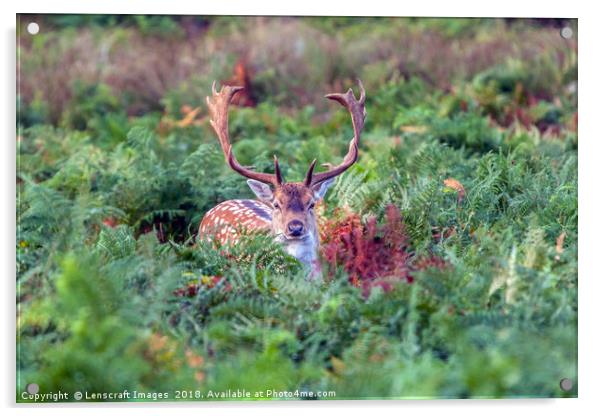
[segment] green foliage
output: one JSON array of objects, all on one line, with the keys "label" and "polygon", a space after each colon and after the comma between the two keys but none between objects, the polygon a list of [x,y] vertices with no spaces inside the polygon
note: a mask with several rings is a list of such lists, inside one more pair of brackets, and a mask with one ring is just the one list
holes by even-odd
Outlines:
[{"label": "green foliage", "polygon": [[[33,377],[44,391],[63,391],[71,395],[77,391],[85,391],[98,393],[118,391],[125,389],[150,392],[171,388],[193,387],[195,383],[191,370],[183,366],[176,350],[165,350],[153,347],[149,329],[139,327],[140,319],[132,311],[132,299],[124,290],[123,276],[113,272],[112,267],[102,264],[98,256],[87,253],[76,252],[66,256],[61,265],[61,273],[55,278],[56,284],[55,300],[49,310],[53,324],[60,335],[55,342],[38,345],[39,352],[35,360],[39,371],[35,375],[25,370],[22,375]],[[152,313],[152,309],[138,312]]]},{"label": "green foliage", "polygon": [[[569,45],[552,39],[549,29],[494,20],[441,19],[311,18],[305,22],[268,19],[256,27],[237,17],[184,19],[160,16],[108,17],[90,15],[49,17],[52,31],[21,47],[29,53],[22,66],[26,78],[73,52],[79,34],[90,41],[88,27],[112,40],[129,39],[151,56],[153,48],[201,29],[215,45],[243,45],[241,33],[265,42],[268,33],[278,49],[292,37],[317,36],[316,45],[288,48],[282,56],[253,48],[250,58],[258,106],[231,108],[230,129],[234,150],[240,162],[270,173],[272,153],[278,155],[287,180],[301,180],[311,161],[339,163],[352,132],[348,114],[333,103],[320,103],[312,94],[353,85],[351,79],[359,75],[366,85],[368,115],[357,164],[338,179],[324,201],[324,222],[348,210],[365,220],[374,215],[382,225],[388,203],[399,207],[408,238],[412,283],[398,281],[385,291],[378,286],[367,293],[350,283],[342,267],[322,280],[309,281],[301,265],[266,235],[247,235],[235,246],[218,247],[195,238],[203,215],[222,200],[253,197],[244,180],[230,170],[207,120],[204,102],[212,79],[226,79],[225,70],[241,56],[235,49],[212,53],[200,68],[177,82],[160,73],[134,72],[136,94],[165,79],[151,106],[143,106],[134,95],[123,94],[107,79],[31,85],[19,96],[17,198],[18,401],[27,383],[38,382],[42,391],[152,391],[245,389],[253,394],[267,390],[299,392],[288,399],[310,398],[308,392],[335,391],[338,399],[366,398],[575,397],[578,389],[563,393],[557,385],[562,377],[577,379],[577,152],[575,76],[576,55]],[[551,40],[538,56],[503,48],[521,38],[527,46],[539,38]],[[460,65],[468,56],[451,45],[460,38],[479,61]],[[481,59],[475,50],[492,50],[492,29],[502,46]],[[415,54],[399,60],[390,51],[406,47]],[[308,56],[337,62],[310,68]],[[202,107],[188,120],[184,106]],[[427,58],[434,45],[444,57]],[[42,55],[50,44],[57,56]],[[276,40],[272,36],[275,29],[287,30]],[[400,46],[400,37],[419,44]]]},{"label": "green foliage", "polygon": [[109,87],[101,84],[93,85],[85,85],[81,82],[76,80],[73,90],[74,96],[70,107],[66,109],[63,115],[63,123],[66,127],[79,130],[84,130],[88,127],[88,123],[92,120],[106,116],[108,113],[116,111],[118,107],[118,100],[112,93]]},{"label": "green foliage", "polygon": [[126,225],[120,225],[115,228],[111,228],[107,227],[100,232],[97,244],[98,249],[110,258],[123,258],[132,255],[136,247],[136,241],[133,234]]}]

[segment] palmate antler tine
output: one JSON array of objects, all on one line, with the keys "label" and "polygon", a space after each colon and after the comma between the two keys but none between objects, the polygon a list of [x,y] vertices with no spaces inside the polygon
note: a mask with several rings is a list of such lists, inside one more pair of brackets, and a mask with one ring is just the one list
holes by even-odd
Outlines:
[{"label": "palmate antler tine", "polygon": [[210,123],[218,137],[222,149],[225,157],[229,165],[233,170],[246,177],[252,179],[277,186],[282,183],[282,177],[278,166],[277,159],[275,159],[275,166],[276,174],[259,173],[252,170],[252,168],[242,166],[236,159],[233,153],[229,137],[228,122],[228,112],[229,106],[234,95],[244,87],[236,86],[223,86],[217,93],[215,80],[212,86],[212,96],[206,99],[210,115]]},{"label": "palmate antler tine", "polygon": [[328,164],[329,171],[313,174],[313,164],[310,168],[306,177],[306,183],[309,179],[309,184],[316,184],[322,182],[339,175],[355,163],[358,157],[359,144],[360,134],[363,128],[366,115],[365,104],[365,91],[363,85],[359,79],[358,80],[360,91],[360,98],[356,99],[351,88],[345,93],[334,93],[326,95],[327,98],[338,102],[348,110],[351,116],[354,133],[354,137],[350,140],[349,149],[341,164],[334,166]]}]

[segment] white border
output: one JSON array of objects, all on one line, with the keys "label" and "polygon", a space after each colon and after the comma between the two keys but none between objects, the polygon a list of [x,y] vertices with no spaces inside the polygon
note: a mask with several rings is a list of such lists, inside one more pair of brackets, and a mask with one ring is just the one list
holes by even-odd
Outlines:
[{"label": "white border", "polygon": [[40,0],[27,0],[19,2],[17,8],[19,13],[61,13],[66,12],[89,13],[158,14],[209,14],[252,15],[305,15],[396,16],[442,16],[465,17],[578,17],[577,5],[559,1],[546,1],[544,5],[522,0],[506,0],[501,2],[455,1],[437,1],[425,0],[417,2],[394,2],[383,0],[373,0],[361,2],[348,1],[326,1],[312,0],[289,2],[262,0],[244,1],[238,0],[224,0],[204,2],[129,0],[130,1],[116,0],[90,1],[85,2],[64,0],[51,2]]},{"label": "white border", "polygon": [[[600,19],[593,6],[575,2],[559,1],[533,2],[509,0],[495,2],[437,1],[401,2],[395,6],[391,1],[373,0],[366,2],[306,0],[292,3],[259,0],[245,1],[220,0],[211,2],[147,1],[136,0],[70,1],[65,0],[41,1],[24,0],[2,2],[3,39],[2,96],[0,115],[5,134],[2,139],[2,183],[4,197],[2,207],[4,223],[2,244],[4,293],[4,312],[6,316],[2,348],[5,370],[1,378],[2,403],[11,413],[32,411],[31,407],[14,405],[15,308],[14,304],[15,242],[15,144],[15,13],[137,13],[160,14],[234,14],[313,15],[489,16],[508,17],[579,17],[579,131],[581,139],[579,157],[579,399],[534,400],[406,401],[397,402],[343,401],[324,403],[223,403],[177,404],[127,404],[127,412],[133,414],[148,414],[150,409],[158,407],[166,413],[176,410],[195,415],[209,411],[222,414],[304,414],[308,412],[320,414],[332,413],[334,409],[353,414],[363,414],[377,407],[377,412],[387,414],[414,413],[456,415],[505,415],[509,413],[590,414],[595,405],[599,409],[598,392],[602,346],[600,342],[601,290],[599,264],[601,245],[598,240],[602,211],[599,204],[602,177],[600,143],[602,137],[599,112],[601,96],[599,77],[601,73],[599,42],[602,37]],[[124,408],[124,404],[107,404],[102,406],[58,405],[43,408],[43,412],[50,415],[84,411],[91,414],[105,414],[108,408]]]}]

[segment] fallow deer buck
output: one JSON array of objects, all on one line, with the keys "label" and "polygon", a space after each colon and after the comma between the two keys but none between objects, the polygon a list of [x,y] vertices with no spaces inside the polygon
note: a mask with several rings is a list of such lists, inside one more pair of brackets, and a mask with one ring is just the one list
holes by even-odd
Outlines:
[{"label": "fallow deer buck", "polygon": [[233,153],[228,130],[228,109],[233,96],[244,88],[233,86],[223,86],[218,93],[213,82],[212,97],[206,97],[210,115],[210,123],[217,135],[226,160],[232,169],[248,179],[248,184],[259,200],[240,199],[224,201],[207,212],[200,225],[199,238],[209,239],[213,238],[223,244],[236,242],[242,231],[266,231],[271,233],[275,240],[283,244],[286,252],[295,257],[312,270],[310,276],[315,277],[321,272],[318,260],[319,237],[314,209],[315,204],[324,197],[327,190],[333,183],[335,178],[355,163],[358,157],[358,145],[366,114],[365,107],[365,93],[362,83],[358,80],[361,95],[358,101],[350,88],[346,93],[327,94],[326,98],[337,101],[350,112],[354,135],[350,142],[347,154],[339,165],[322,164],[329,169],[324,172],[314,173],[316,159],[311,163],[303,182],[284,182],[276,156],[274,156],[274,174],[255,172],[253,168],[240,165]]}]

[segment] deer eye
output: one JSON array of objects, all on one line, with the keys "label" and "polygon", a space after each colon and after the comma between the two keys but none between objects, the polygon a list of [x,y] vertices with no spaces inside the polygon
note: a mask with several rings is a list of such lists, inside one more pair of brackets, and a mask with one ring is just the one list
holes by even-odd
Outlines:
[{"label": "deer eye", "polygon": [[273,203],[273,207],[276,209],[279,209],[280,208],[280,204],[278,202],[274,201]]},{"label": "deer eye", "polygon": [[308,208],[309,209],[313,209],[315,207],[315,203],[311,203]]}]

